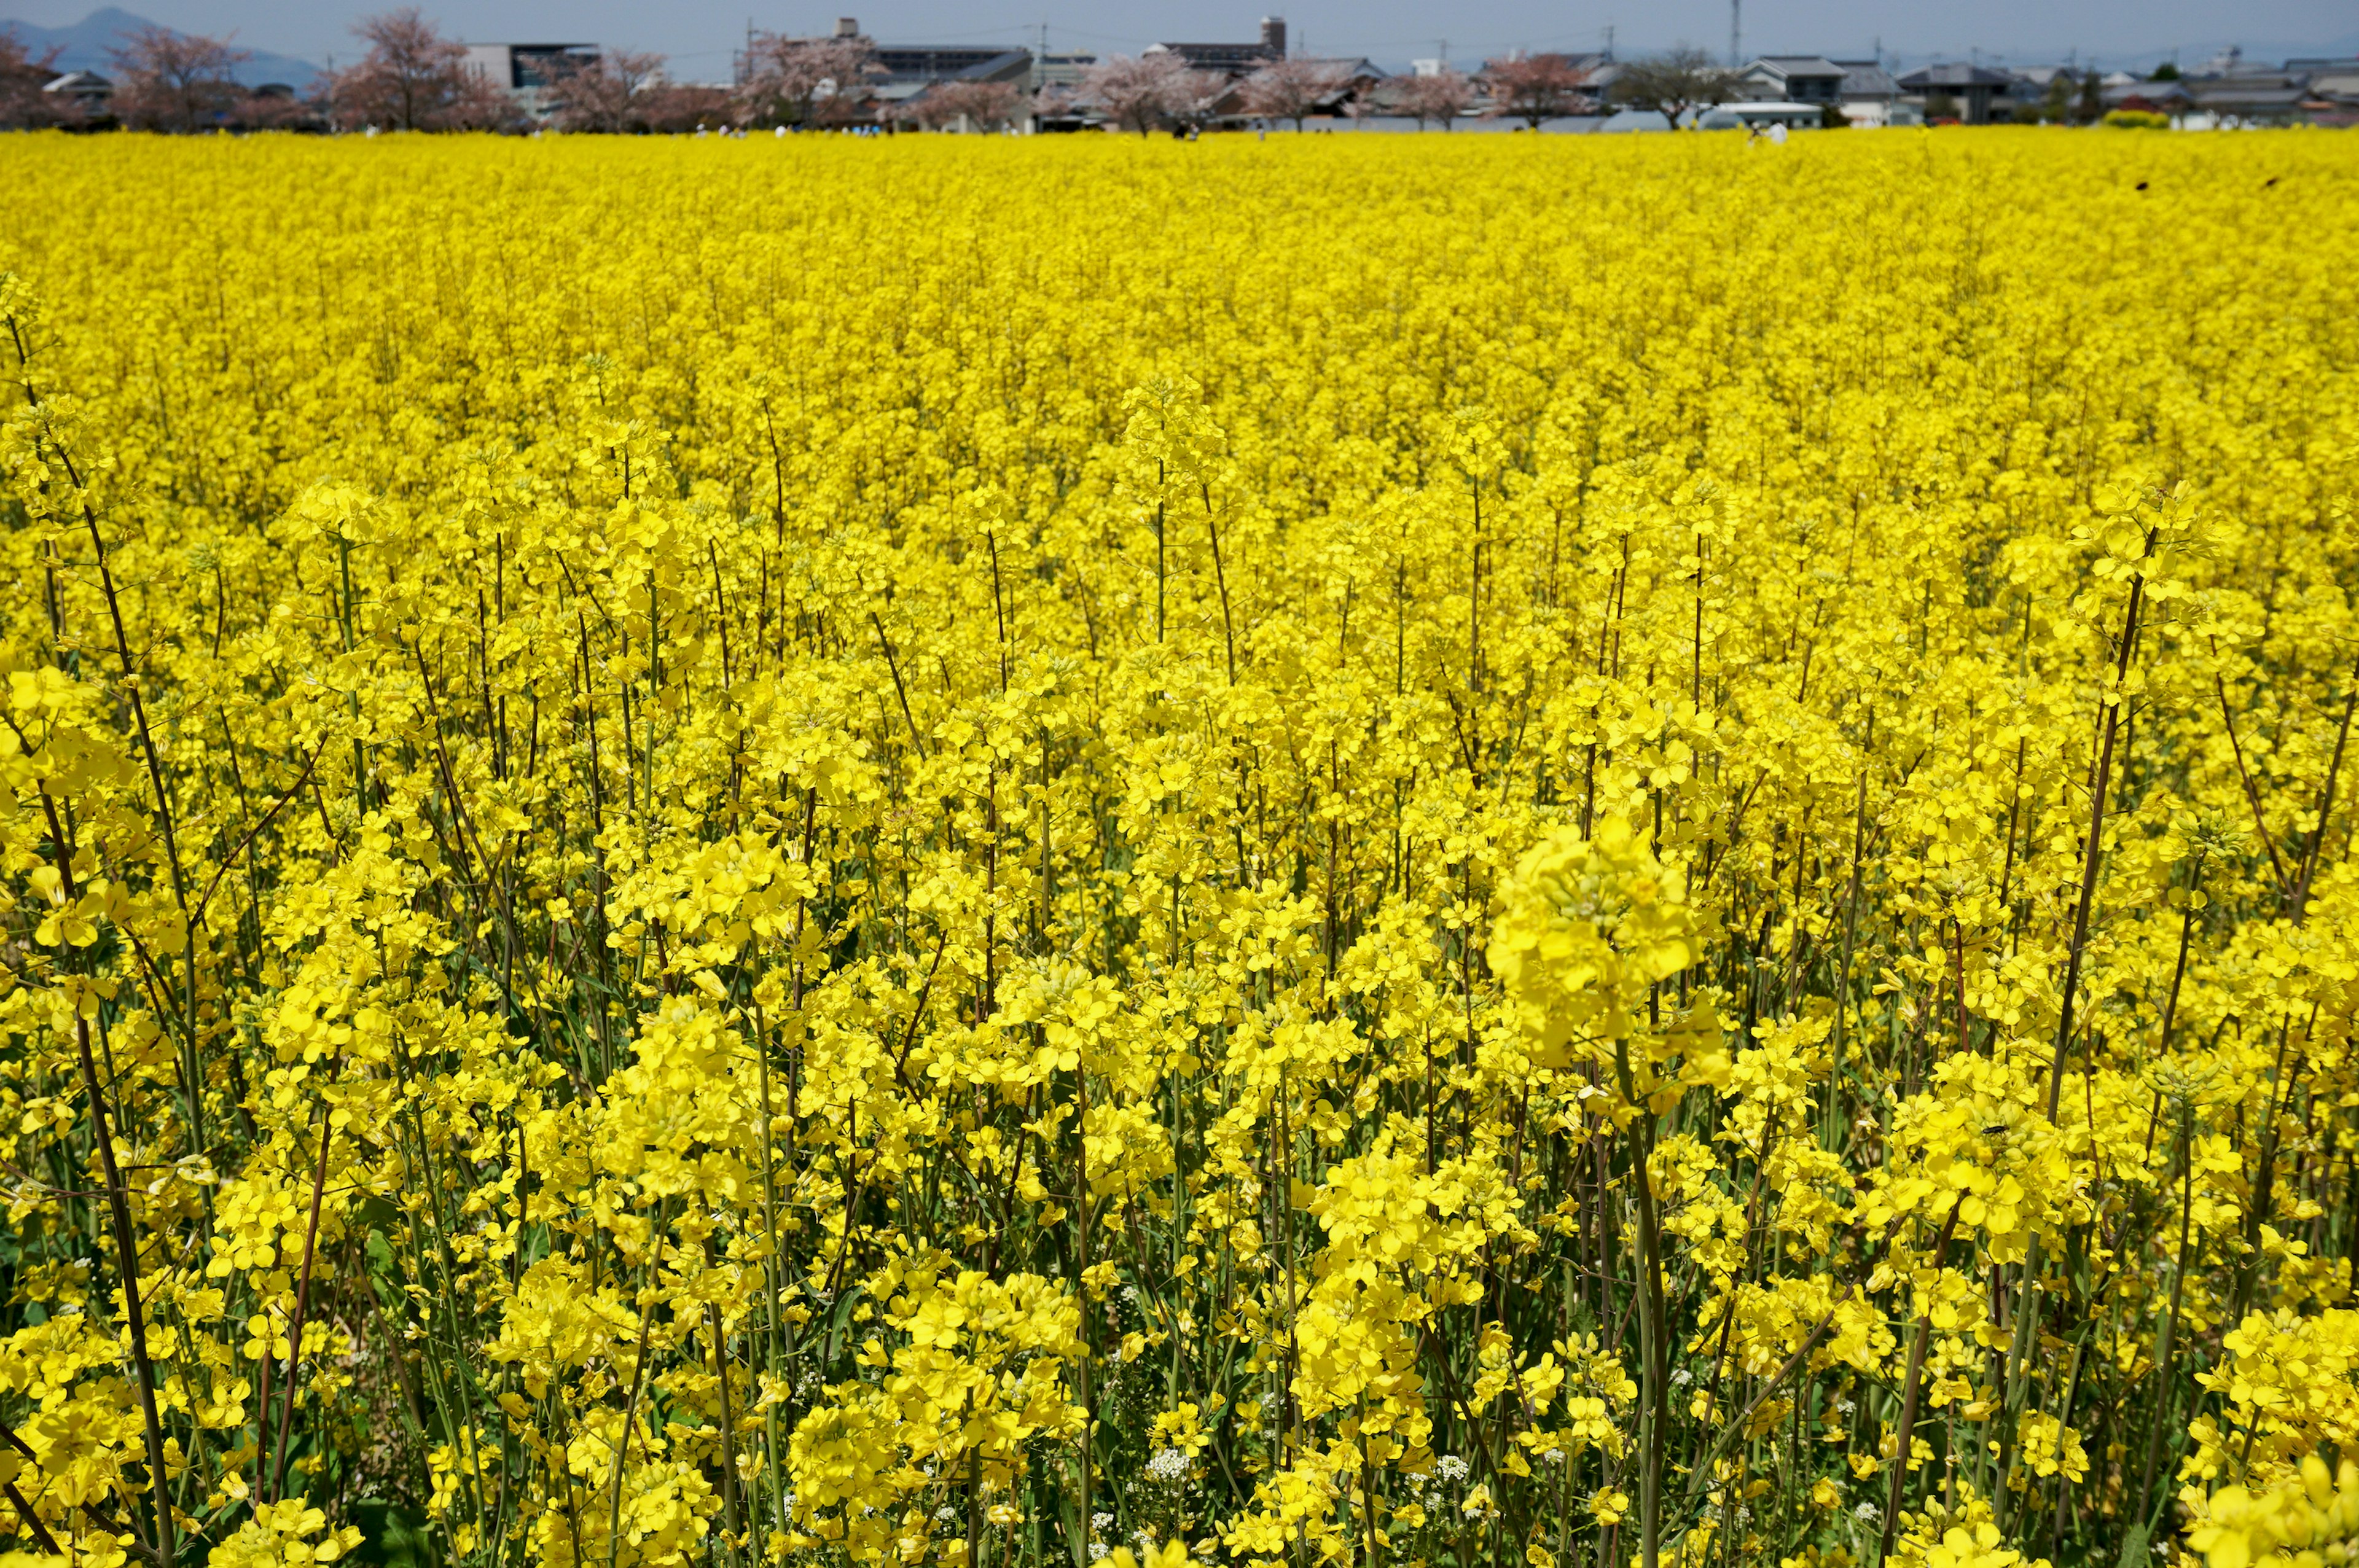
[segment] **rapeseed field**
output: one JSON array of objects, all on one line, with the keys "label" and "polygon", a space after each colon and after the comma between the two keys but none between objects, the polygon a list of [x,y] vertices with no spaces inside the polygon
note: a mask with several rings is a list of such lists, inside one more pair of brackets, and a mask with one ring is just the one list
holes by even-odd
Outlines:
[{"label": "rapeseed field", "polygon": [[2359,164],[2346,137],[1893,131],[1749,145],[1737,135],[1141,139],[0,139],[5,478],[0,1398],[6,1566],[753,1568],[757,1564],[1728,1565],[2343,1563],[2358,1547],[2359,1194],[2359,874],[2351,864],[2359,640]]}]

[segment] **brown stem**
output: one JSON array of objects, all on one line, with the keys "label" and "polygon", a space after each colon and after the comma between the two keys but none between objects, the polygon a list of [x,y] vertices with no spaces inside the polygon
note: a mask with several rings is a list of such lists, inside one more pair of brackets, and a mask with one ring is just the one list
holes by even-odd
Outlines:
[{"label": "brown stem", "polygon": [[[1919,1317],[1906,1376],[1896,1456],[1877,1560],[1879,1565],[1890,1559],[1906,1487],[1913,1435],[1922,1388],[1922,1369],[1930,1341],[1930,1314]],[[1960,1205],[1954,1205],[1943,1225],[1931,1253],[1934,1267],[1939,1270],[1959,1218]]]},{"label": "brown stem", "polygon": [[277,1498],[283,1482],[288,1440],[299,1387],[297,1372],[301,1354],[301,1340],[314,1262],[317,1238],[330,1149],[334,1130],[332,1117],[323,1105],[317,1156],[298,1292],[291,1325],[286,1382],[275,1456],[266,1498]]},{"label": "brown stem", "polygon": [[2226,735],[2229,740],[2244,791],[2253,813],[2256,829],[2270,860],[2281,895],[2288,885],[2281,859],[2267,826],[2259,795],[2246,765],[2235,730],[2223,683],[2215,673],[2214,685]]},{"label": "brown stem", "polygon": [[1207,485],[1202,494],[1215,568],[1217,584],[1222,603],[1226,650],[1227,682],[1234,687],[1236,676],[1236,661],[1234,627],[1231,606],[1219,536],[1217,518],[1212,510]]},{"label": "brown stem", "polygon": [[[126,1529],[123,1522],[94,1502],[84,1502],[78,1505],[82,1512],[102,1530],[114,1537],[132,1536],[136,1552],[150,1561],[156,1560],[152,1550],[137,1541],[136,1533]],[[38,1465],[38,1456],[5,1421],[0,1421],[0,1439],[28,1461]],[[17,1504],[20,1514],[38,1531],[43,1528],[26,1505]],[[16,1496],[12,1487],[10,1497]]]},{"label": "brown stem", "polygon": [[[2133,580],[2117,655],[2111,700],[2105,701],[2103,741],[2092,789],[2091,816],[2060,1007],[2046,1111],[2047,1119],[2053,1125],[2058,1114],[2064,1065],[2074,1024],[2074,1001],[2084,956],[2087,932],[2102,857],[2102,828],[2124,693],[2122,688],[2138,633],[2145,580],[2143,573]],[[2145,546],[2150,555],[2158,529],[2149,529]]]},{"label": "brown stem", "polygon": [[[89,1020],[77,1004],[75,1024],[79,1070],[91,1114],[94,1144],[100,1157],[123,1292],[131,1353],[139,1384],[147,1458],[157,1519],[155,1545],[163,1568],[173,1568],[174,1531],[166,1455],[157,1397],[155,1370],[146,1342],[146,1326],[139,1286],[138,1250],[91,1044]],[[80,897],[72,871],[73,848],[58,814],[54,798],[45,789],[39,794],[50,829],[52,855],[66,903],[72,904]]]},{"label": "brown stem", "polygon": [[46,1553],[54,1557],[65,1555],[57,1541],[35,1513],[32,1507],[13,1482],[5,1484],[5,1495],[21,1524],[31,1533]]},{"label": "brown stem", "polygon": [[[622,1431],[616,1444],[611,1497],[608,1568],[614,1568],[620,1541],[621,1495],[629,1448],[633,1438],[636,1407],[645,1379],[647,1349],[655,1303],[652,1299],[636,1303],[642,1317],[635,1357],[633,1379],[623,1415]],[[647,1293],[652,1298],[659,1289],[660,1249],[666,1217],[660,1201],[651,1220]]]},{"label": "brown stem", "polygon": [[896,689],[900,708],[913,741],[921,758],[928,756],[924,741],[914,721],[905,686],[897,665],[893,647],[881,624],[881,621],[872,609],[870,618],[878,636]]},{"label": "brown stem", "polygon": [[2355,708],[2359,708],[2359,663],[2354,665],[2335,746],[2321,795],[2317,822],[2311,833],[2290,902],[2289,916],[2297,925],[2302,922],[2312,880],[2325,839],[2328,823],[2333,806],[2337,784]]}]

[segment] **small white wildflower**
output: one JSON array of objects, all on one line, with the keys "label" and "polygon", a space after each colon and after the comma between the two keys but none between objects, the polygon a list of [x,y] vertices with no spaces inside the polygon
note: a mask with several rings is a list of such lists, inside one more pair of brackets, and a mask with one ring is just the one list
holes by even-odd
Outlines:
[{"label": "small white wildflower", "polygon": [[1544,1463],[1552,1465],[1561,1464],[1565,1457],[1564,1451],[1560,1447],[1550,1447],[1543,1452],[1541,1455]]},{"label": "small white wildflower", "polygon": [[1882,1516],[1880,1508],[1873,1501],[1860,1503],[1854,1511],[1855,1518],[1862,1522],[1870,1525],[1880,1523]]},{"label": "small white wildflower", "polygon": [[1105,1557],[1110,1549],[1103,1541],[1093,1541],[1089,1543],[1089,1554],[1092,1561],[1096,1562]]},{"label": "small white wildflower", "polygon": [[1146,1468],[1148,1475],[1158,1481],[1172,1482],[1183,1479],[1190,1473],[1191,1462],[1188,1455],[1176,1448],[1166,1447],[1156,1452],[1147,1461]]},{"label": "small white wildflower", "polygon": [[1437,1459],[1434,1465],[1434,1475],[1442,1480],[1454,1482],[1465,1479],[1470,1472],[1467,1461],[1458,1455],[1445,1454]]},{"label": "small white wildflower", "polygon": [[1674,1386],[1684,1387],[1689,1385],[1692,1380],[1691,1373],[1686,1368],[1682,1368],[1672,1371],[1669,1380]]},{"label": "small white wildflower", "polygon": [[1093,1512],[1091,1518],[1091,1530],[1093,1534],[1100,1532],[1114,1521],[1114,1517],[1111,1512]]}]

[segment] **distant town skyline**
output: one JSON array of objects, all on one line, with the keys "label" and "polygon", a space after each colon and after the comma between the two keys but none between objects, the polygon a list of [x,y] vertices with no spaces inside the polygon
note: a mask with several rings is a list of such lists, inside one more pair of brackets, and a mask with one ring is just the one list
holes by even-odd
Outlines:
[{"label": "distant town skyline", "polygon": [[[768,3],[740,0],[680,0],[658,9],[617,0],[479,0],[458,5],[427,0],[419,9],[449,34],[476,41],[567,41],[662,53],[680,80],[723,80],[749,25],[783,32],[824,32],[847,13],[880,41],[1040,45],[1043,25],[1050,49],[1134,54],[1158,40],[1251,38],[1264,12],[1285,16],[1299,50],[1397,64],[1443,54],[1469,64],[1514,49],[1578,51],[1613,47],[1625,55],[1690,42],[1722,57],[1729,51],[1731,11],[1725,0],[1656,0],[1645,5],[1503,0],[1470,6],[1423,0],[1314,0],[1266,6],[1230,0],[1147,0],[1089,5],[1009,0],[1003,5],[919,0]],[[1943,58],[2022,64],[2067,58],[2123,65],[2176,56],[2190,67],[2232,43],[2254,57],[2359,51],[2349,0],[2252,0],[2233,8],[2190,0],[1992,0],[1973,5],[1906,4],[1898,0],[1746,0],[1742,12],[1742,53],[1816,52],[1847,57]],[[362,16],[391,6],[375,0],[136,0],[125,8],[152,22],[189,32],[234,36],[238,47],[321,63],[359,51],[349,27]],[[79,23],[93,10],[87,0],[0,0],[0,20],[49,30]]]}]

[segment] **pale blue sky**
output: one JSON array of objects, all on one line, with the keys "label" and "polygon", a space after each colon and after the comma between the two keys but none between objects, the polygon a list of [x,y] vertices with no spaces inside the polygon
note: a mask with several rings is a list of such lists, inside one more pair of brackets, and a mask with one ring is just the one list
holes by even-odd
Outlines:
[{"label": "pale blue sky", "polygon": [[[2253,55],[2359,49],[2359,7],[2338,0],[1990,0],[1972,5],[1910,4],[1904,0],[1744,0],[1745,52],[1821,52],[1863,57],[1875,45],[1915,60],[1931,55],[2029,62],[2062,59],[2069,49],[2106,61],[2153,59],[2176,48],[2190,63],[2233,41]],[[1688,40],[1724,53],[1730,34],[1727,0],[1282,0],[1293,33],[1317,53],[1366,55],[1387,65],[1437,53],[1445,38],[1452,60],[1472,60],[1515,47],[1595,49],[1613,26],[1617,50],[1626,53]],[[886,42],[1031,42],[1045,21],[1051,48],[1132,53],[1156,39],[1251,38],[1263,7],[1247,0],[841,0],[869,34]],[[665,52],[682,79],[723,78],[749,19],[749,0],[667,0],[660,6],[618,0],[421,0],[423,10],[451,33],[478,41],[583,41]],[[315,59],[352,53],[351,21],[396,0],[118,0],[126,9],[182,30],[234,35],[242,46]],[[838,13],[822,0],[750,0],[750,20],[770,30],[824,31]],[[80,20],[92,0],[0,0],[0,17],[53,27]]]}]

